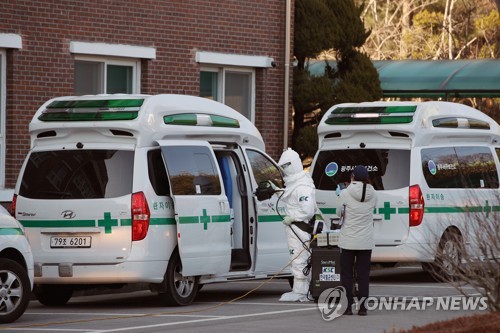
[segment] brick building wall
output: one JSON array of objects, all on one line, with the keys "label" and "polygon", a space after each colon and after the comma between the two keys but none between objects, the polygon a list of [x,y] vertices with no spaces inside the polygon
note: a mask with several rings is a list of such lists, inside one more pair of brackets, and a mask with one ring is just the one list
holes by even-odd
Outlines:
[{"label": "brick building wall", "polygon": [[195,61],[196,52],[201,51],[273,57],[277,64],[276,68],[256,68],[255,123],[264,137],[267,152],[274,158],[279,158],[283,145],[283,134],[285,59],[285,40],[286,0],[255,0],[251,1],[229,0],[208,1],[204,0],[88,0],[84,1],[66,0],[23,1],[19,0],[0,0],[0,33],[12,33],[22,36],[22,49],[7,49],[6,128],[6,163],[5,188],[14,188],[19,170],[30,145],[28,125],[34,113],[43,102],[53,97],[74,94],[74,56],[69,49],[70,42],[92,42],[152,47],[156,48],[156,59],[142,60],[141,77],[141,94],[173,93],[199,95],[200,64]]}]

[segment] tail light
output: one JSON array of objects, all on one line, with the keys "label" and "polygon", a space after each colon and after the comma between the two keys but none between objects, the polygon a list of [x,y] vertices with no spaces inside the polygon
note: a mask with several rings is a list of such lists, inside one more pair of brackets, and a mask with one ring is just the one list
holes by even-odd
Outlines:
[{"label": "tail light", "polygon": [[14,194],[11,204],[10,210],[10,214],[14,217],[15,217],[16,211],[17,200],[17,196],[18,195]]},{"label": "tail light", "polygon": [[412,227],[420,225],[422,221],[424,212],[424,201],[422,193],[419,185],[412,185],[409,189],[409,202],[410,206],[409,219],[409,226]]},{"label": "tail light", "polygon": [[144,239],[146,236],[148,231],[150,219],[150,211],[145,197],[143,192],[132,193],[132,241],[138,241]]}]

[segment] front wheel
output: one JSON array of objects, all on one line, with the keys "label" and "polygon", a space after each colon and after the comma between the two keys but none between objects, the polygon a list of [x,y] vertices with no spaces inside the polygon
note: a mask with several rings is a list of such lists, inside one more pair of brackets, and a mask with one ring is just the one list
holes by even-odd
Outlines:
[{"label": "front wheel", "polygon": [[183,306],[191,304],[194,300],[199,290],[197,277],[192,276],[188,277],[182,275],[182,264],[178,250],[175,250],[170,258],[163,282],[165,285],[165,292],[160,292],[159,296],[164,304],[172,306]]},{"label": "front wheel", "polygon": [[34,293],[38,301],[42,304],[46,306],[60,306],[66,304],[72,296],[73,292],[73,288],[68,285],[36,285],[34,289]]},{"label": "front wheel", "polygon": [[25,311],[29,303],[31,288],[30,281],[26,270],[18,263],[10,259],[0,258],[0,323],[9,323],[18,319]]}]

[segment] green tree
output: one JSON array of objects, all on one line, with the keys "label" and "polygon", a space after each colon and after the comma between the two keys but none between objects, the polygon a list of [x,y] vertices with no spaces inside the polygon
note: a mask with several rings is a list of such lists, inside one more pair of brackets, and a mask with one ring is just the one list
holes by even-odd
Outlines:
[{"label": "green tree", "polygon": [[[297,64],[294,70],[293,92],[294,124],[292,136],[292,147],[300,154],[303,159],[312,156],[317,148],[316,125],[328,108],[335,104],[346,102],[355,102],[379,100],[382,96],[378,74],[368,56],[359,51],[370,34],[365,28],[361,18],[362,6],[356,6],[353,0],[295,0],[294,46],[294,53]],[[308,66],[309,60],[314,59],[326,51],[332,54],[337,65],[331,66],[327,64],[325,72],[322,76],[314,76],[309,73]]]}]

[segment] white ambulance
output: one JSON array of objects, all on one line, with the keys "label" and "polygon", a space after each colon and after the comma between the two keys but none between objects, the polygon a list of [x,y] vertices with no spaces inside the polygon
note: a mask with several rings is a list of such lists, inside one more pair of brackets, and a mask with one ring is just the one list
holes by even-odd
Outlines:
[{"label": "white ambulance", "polygon": [[214,282],[266,278],[279,273],[276,277],[291,277],[289,269],[281,270],[288,264],[289,256],[283,223],[276,209],[277,194],[268,199],[257,201],[254,193],[259,183],[270,181],[279,188],[284,186],[278,165],[266,154],[263,139],[254,125],[238,112],[220,103],[203,98],[181,95],[126,95],[121,94],[55,98],[42,105],[30,123],[31,149],[21,169],[13,201],[15,216],[24,226],[33,249],[35,273],[35,295],[43,305],[64,305],[77,289],[101,286],[114,286],[135,283],[149,283],[152,291],[157,292],[166,305],[186,305],[193,301],[201,285]]},{"label": "white ambulance", "polygon": [[493,212],[500,211],[499,194],[499,181],[500,127],[494,120],[477,110],[464,105],[447,102],[368,102],[335,105],[326,112],[318,127],[319,147],[312,164],[312,174],[317,190],[316,199],[325,219],[335,222],[337,218],[336,210],[337,192],[349,182],[352,170],[358,163],[368,168],[371,182],[377,191],[378,205],[374,212],[375,247],[372,253],[372,261],[389,265],[399,262],[422,262],[425,270],[434,271],[439,278],[447,279],[453,276],[463,257],[463,250],[474,253],[477,220],[484,219],[496,224]]}]

